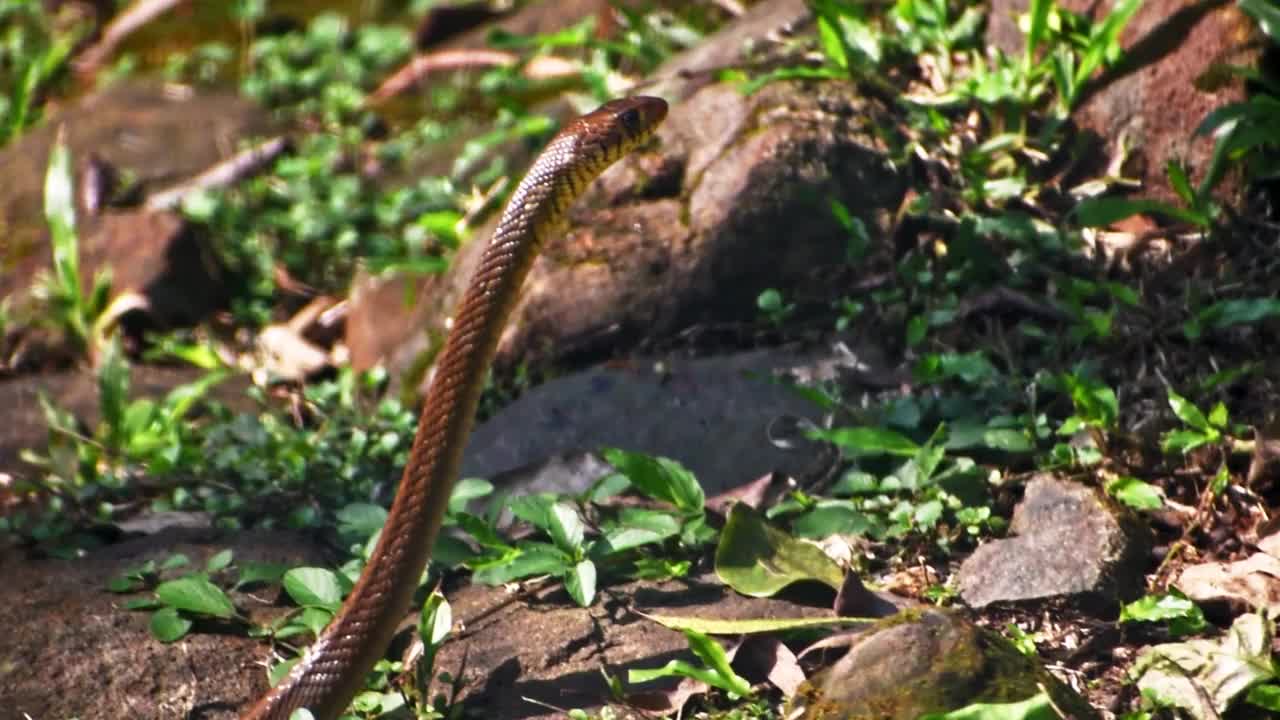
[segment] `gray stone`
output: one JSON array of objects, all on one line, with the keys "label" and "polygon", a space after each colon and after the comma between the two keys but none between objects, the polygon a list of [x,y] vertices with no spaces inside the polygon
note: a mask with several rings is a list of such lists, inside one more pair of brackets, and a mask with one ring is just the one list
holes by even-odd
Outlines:
[{"label": "gray stone", "polygon": [[962,599],[977,609],[993,603],[1067,597],[1078,600],[1086,607],[1104,611],[1114,609],[1120,600],[1131,599],[1141,593],[1143,572],[1150,542],[1148,530],[1098,490],[1047,475],[1040,475],[1029,481],[1024,499],[1015,510],[1010,529],[1011,537],[990,542],[979,547],[962,565],[957,575]]}]

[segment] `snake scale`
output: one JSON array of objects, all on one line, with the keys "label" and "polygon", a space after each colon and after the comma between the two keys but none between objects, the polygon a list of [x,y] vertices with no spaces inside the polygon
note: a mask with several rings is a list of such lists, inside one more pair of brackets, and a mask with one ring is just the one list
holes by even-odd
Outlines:
[{"label": "snake scale", "polygon": [[295,709],[306,707],[317,720],[333,720],[339,716],[362,685],[366,675],[386,649],[400,620],[406,615],[440,527],[474,417],[481,390],[504,327],[519,298],[521,286],[546,240],[563,227],[568,207],[602,170],[647,140],[666,116],[667,104],[659,98],[637,96],[615,100],[568,123],[547,145],[514,191],[458,307],[428,390],[407,464],[377,547],[336,617],[282,681],[270,690],[243,716],[241,720],[287,720]]}]

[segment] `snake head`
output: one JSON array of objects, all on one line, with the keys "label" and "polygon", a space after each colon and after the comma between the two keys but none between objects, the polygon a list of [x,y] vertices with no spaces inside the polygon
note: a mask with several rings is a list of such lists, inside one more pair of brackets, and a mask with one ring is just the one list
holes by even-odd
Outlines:
[{"label": "snake head", "polygon": [[660,98],[645,96],[633,96],[609,101],[597,109],[570,122],[561,132],[561,136],[577,138],[577,156],[593,164],[600,163],[601,169],[643,144],[650,138],[666,116],[668,107],[666,101]]}]

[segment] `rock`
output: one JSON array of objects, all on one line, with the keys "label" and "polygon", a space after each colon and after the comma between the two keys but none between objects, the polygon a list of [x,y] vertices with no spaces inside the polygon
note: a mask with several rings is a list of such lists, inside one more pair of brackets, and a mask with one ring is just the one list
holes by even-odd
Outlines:
[{"label": "rock", "polygon": [[[67,144],[81,175],[93,166],[109,169],[110,174],[128,176],[132,182],[126,193],[131,198],[185,180],[234,153],[240,141],[271,130],[266,114],[233,92],[177,93],[157,85],[125,82],[88,96],[51,115],[45,123],[0,150],[0,167],[5,168],[6,181],[0,188],[0,297],[9,296],[28,285],[36,269],[50,266],[50,254],[43,214],[43,186],[51,145],[59,128],[64,128]],[[90,213],[84,202],[86,193],[77,192],[78,218],[83,225]]]},{"label": "rock", "polygon": [[[1191,183],[1194,188],[1210,163],[1214,139],[1192,135],[1205,117],[1215,108],[1245,99],[1244,81],[1237,77],[1209,90],[1204,81],[1220,63],[1255,66],[1261,55],[1254,23],[1233,4],[1194,2],[1187,0],[1150,0],[1142,3],[1120,37],[1127,56],[1090,89],[1072,117],[1085,132],[1087,144],[1076,157],[1083,161],[1074,174],[1076,182],[1103,175],[1109,159],[1118,155],[1122,141],[1132,154],[1123,175],[1142,180],[1141,196],[1181,205],[1165,175],[1166,161],[1179,158],[1191,167]],[[1021,56],[1025,39],[1017,25],[1018,15],[1026,12],[1028,0],[997,0],[991,4],[986,37],[1007,54]],[[1062,7],[1100,20],[1115,3],[1097,3],[1086,0],[1062,0]],[[1242,189],[1238,179],[1228,178],[1219,189],[1220,197],[1232,197]]]},{"label": "rock", "polygon": [[[595,451],[610,446],[673,458],[695,473],[709,496],[776,469],[800,477],[813,468],[814,448],[803,443],[796,450],[782,450],[769,443],[770,424],[786,414],[818,421],[823,411],[770,377],[773,373],[805,362],[801,357],[775,351],[761,351],[739,355],[659,363],[638,361],[627,367],[601,367],[557,378],[529,390],[474,431],[464,457],[462,476],[492,477],[506,473],[505,490],[516,484],[521,492],[582,492],[599,474],[563,472],[563,462],[552,464],[552,471],[540,473],[542,462],[551,454],[578,451]],[[576,478],[583,486],[567,486],[565,476]]]},{"label": "rock", "polygon": [[705,40],[663,63],[653,75],[654,85],[645,92],[671,99],[686,98],[699,88],[711,83],[718,69],[745,64],[758,59],[762,49],[774,45],[786,45],[780,42],[813,24],[814,17],[809,3],[804,0],[765,0],[754,4],[747,11],[723,27],[713,38]]},{"label": "rock", "polygon": [[914,720],[924,714],[948,712],[977,702],[1004,703],[1025,700],[1046,688],[1055,704],[1077,720],[1099,717],[1086,702],[1031,659],[1021,654],[998,634],[978,628],[951,610],[906,611],[853,635],[849,651],[834,664],[814,675],[794,698],[784,715],[791,718],[834,720],[841,719]]},{"label": "rock", "polygon": [[[633,155],[605,173],[571,214],[568,232],[550,239],[529,280],[500,345],[499,363],[536,362],[600,350],[623,351],[643,338],[663,337],[695,323],[735,320],[754,316],[756,295],[768,286],[786,293],[811,281],[813,268],[843,262],[846,238],[829,209],[829,201],[841,198],[879,237],[902,194],[902,179],[888,165],[871,130],[882,108],[843,83],[775,83],[748,97],[730,85],[717,84],[691,89],[691,97],[675,104],[659,133],[660,150]],[[412,387],[443,339],[446,320],[468,282],[493,223],[461,248],[448,273],[416,283],[395,277],[363,279],[353,289],[347,335],[353,366],[362,370],[385,361],[394,379],[407,375]],[[709,44],[742,39],[730,25]],[[420,298],[412,309],[406,307],[406,294]]]},{"label": "rock", "polygon": [[[625,679],[628,669],[657,668],[674,659],[696,662],[683,635],[637,615],[630,607],[650,614],[730,620],[770,617],[829,617],[831,611],[774,598],[762,599],[741,597],[707,575],[656,584],[637,582],[609,586],[589,609],[576,607],[560,587],[534,595],[514,595],[496,587],[470,586],[450,595],[455,621],[455,634],[441,651],[436,668],[461,676],[465,684],[460,699],[465,708],[489,718],[563,719],[565,713],[550,708],[597,708],[612,699],[600,668]],[[546,704],[542,707],[523,699],[528,697]],[[644,684],[633,689],[649,689],[654,684]]]},{"label": "rock", "polygon": [[196,323],[227,303],[228,293],[223,281],[223,269],[203,229],[188,223],[176,213],[159,211],[126,211],[107,213],[89,220],[81,240],[82,284],[91,287],[93,273],[100,269],[110,269],[114,298],[134,292],[145,300],[145,319],[149,325],[165,328]]},{"label": "rock", "polygon": [[1148,530],[1095,489],[1041,474],[1029,482],[1023,500],[1015,510],[1008,538],[985,543],[963,562],[957,577],[962,597],[971,607],[982,608],[991,603],[1069,597],[1090,609],[1113,612],[1119,602],[1141,595],[1150,542]]}]

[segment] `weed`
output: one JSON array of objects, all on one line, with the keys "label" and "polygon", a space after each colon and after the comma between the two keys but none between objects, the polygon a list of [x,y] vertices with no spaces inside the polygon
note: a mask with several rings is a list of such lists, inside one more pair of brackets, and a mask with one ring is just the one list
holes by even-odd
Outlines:
[{"label": "weed", "polygon": [[[450,514],[454,523],[471,535],[480,552],[455,549],[451,554],[473,570],[476,582],[498,584],[536,575],[549,575],[561,579],[573,600],[583,606],[592,604],[601,567],[611,573],[652,578],[676,576],[688,571],[689,564],[641,552],[649,546],[668,547],[672,542],[691,550],[707,543],[713,537],[703,515],[703,494],[694,476],[674,461],[613,449],[603,453],[619,473],[603,479],[573,504],[548,495],[521,497],[502,504],[514,515],[541,532],[550,542],[526,539],[512,545],[501,538],[495,529],[496,517],[480,518],[459,507]],[[601,503],[631,486],[645,496],[668,504],[672,509],[610,508]]]},{"label": "weed", "polygon": [[0,147],[40,120],[39,104],[42,95],[66,66],[70,55],[87,28],[82,24],[61,28],[66,22],[49,14],[40,2],[0,2],[0,115]]},{"label": "weed", "polygon": [[44,189],[45,216],[49,227],[53,258],[53,272],[43,274],[36,282],[35,297],[48,306],[53,322],[80,351],[87,351],[92,355],[102,343],[105,330],[100,324],[110,296],[110,275],[105,268],[95,275],[91,290],[87,293],[82,289],[78,238],[76,227],[74,192],[70,154],[61,132],[52,147]]}]

